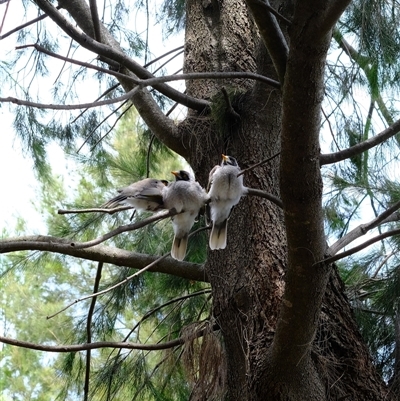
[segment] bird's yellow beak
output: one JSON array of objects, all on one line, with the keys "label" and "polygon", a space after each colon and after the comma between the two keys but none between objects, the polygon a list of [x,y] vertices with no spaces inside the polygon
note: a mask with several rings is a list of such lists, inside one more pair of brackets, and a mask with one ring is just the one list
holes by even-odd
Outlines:
[{"label": "bird's yellow beak", "polygon": [[229,157],[223,154],[222,153],[222,157],[224,161],[228,161],[229,159]]},{"label": "bird's yellow beak", "polygon": [[172,174],[177,177],[179,176],[179,171],[171,171]]}]

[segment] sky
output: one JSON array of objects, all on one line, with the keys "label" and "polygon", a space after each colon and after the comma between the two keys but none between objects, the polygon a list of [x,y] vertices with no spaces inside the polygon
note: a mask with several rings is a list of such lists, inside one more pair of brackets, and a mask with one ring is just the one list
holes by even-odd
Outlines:
[{"label": "sky", "polygon": [[[34,197],[36,186],[32,161],[23,154],[20,141],[15,136],[13,126],[13,119],[12,110],[14,106],[9,107],[7,104],[0,105],[0,119],[1,123],[0,136],[0,186],[1,190],[0,203],[0,228],[8,228],[13,222],[18,215],[24,215],[28,211],[33,218],[35,214],[36,224],[40,225],[40,217],[34,210],[29,204]],[[16,35],[14,34],[0,41],[0,60],[5,60],[9,52],[15,51],[16,41]],[[9,17],[18,13],[19,5],[16,1],[11,1],[8,8],[7,17],[4,21],[4,25],[1,34],[4,34],[14,27],[16,20]],[[6,8],[7,4],[0,4],[0,21],[2,21]],[[9,96],[5,92],[1,96]]]},{"label": "sky", "polygon": [[[15,134],[13,127],[13,112],[16,106],[11,104],[0,104],[0,117],[1,121],[0,138],[0,188],[2,188],[0,199],[0,229],[12,227],[17,217],[21,216],[27,219],[29,217],[29,232],[45,234],[46,228],[39,213],[35,210],[34,205],[39,189],[33,170],[33,163],[29,156],[23,152],[23,146]],[[162,54],[171,49],[178,47],[182,43],[182,38],[176,37],[167,42],[160,41],[161,33],[159,26],[155,26],[149,38],[149,46],[157,56]],[[14,0],[9,3],[9,7],[1,34],[5,33],[31,18],[23,18],[23,12],[20,0]],[[59,147],[54,143],[48,150],[48,157],[54,173],[63,176],[68,179],[68,161]],[[8,54],[15,51],[17,33],[12,35],[0,41],[0,60],[5,60]],[[181,65],[178,58],[169,68],[169,73],[173,73],[179,69]],[[7,4],[0,4],[0,25],[3,18]],[[146,19],[137,14],[135,21],[137,25],[145,23]],[[94,55],[86,55],[74,57],[83,61],[89,61]],[[1,91],[1,97],[13,96],[13,94],[5,91]],[[81,99],[78,101],[93,101],[93,95],[85,99]],[[93,93],[98,93],[98,88],[94,82]],[[144,26],[138,31],[145,32]],[[88,93],[87,88],[84,89]],[[57,72],[59,67],[56,67]]]}]

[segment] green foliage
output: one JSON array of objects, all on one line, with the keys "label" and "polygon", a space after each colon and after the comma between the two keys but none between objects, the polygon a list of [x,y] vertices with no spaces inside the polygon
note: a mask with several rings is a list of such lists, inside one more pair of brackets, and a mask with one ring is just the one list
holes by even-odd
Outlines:
[{"label": "green foliage", "polygon": [[[42,195],[37,207],[42,215],[46,216],[49,234],[85,241],[98,237],[118,226],[129,223],[132,210],[111,215],[96,213],[85,213],[58,215],[53,212],[58,209],[97,207],[116,194],[115,189],[148,176],[171,179],[170,171],[182,168],[182,164],[173,153],[138,125],[136,113],[131,110],[126,113],[113,137],[109,137],[96,158],[74,157],[75,168],[69,171],[70,177],[78,180],[77,191],[67,191],[60,177],[52,177],[44,182]],[[146,273],[126,282],[125,278],[135,273],[134,269],[111,266],[104,266],[99,291],[117,286],[97,299],[91,321],[91,341],[130,341],[138,343],[154,343],[170,341],[179,337],[184,326],[208,317],[210,301],[208,292],[203,291],[204,285],[164,274]],[[25,280],[22,289],[27,306],[20,306],[21,298],[14,299],[15,287],[8,284],[3,288],[8,310],[15,312],[6,319],[17,338],[39,343],[78,344],[87,342],[87,323],[90,300],[82,302],[49,320],[44,318],[55,313],[72,301],[92,292],[94,273],[93,264],[55,255],[27,255],[23,253],[7,257],[7,280]],[[189,397],[190,390],[185,379],[181,358],[182,346],[172,349],[152,352],[135,350],[102,349],[91,352],[90,398],[94,400],[112,399],[117,400],[133,399],[142,400],[178,400]],[[37,400],[57,399],[66,400],[83,393],[86,361],[85,353],[66,353],[50,360],[45,369],[38,353],[7,346],[7,352],[11,355],[3,369],[6,375],[10,375],[20,358],[25,358],[26,370],[9,380],[6,389],[22,397],[33,388],[29,383],[39,383]],[[107,244],[128,250],[159,255],[169,252],[173,235],[170,221],[166,220],[114,237]],[[188,251],[188,259],[197,262],[205,261],[206,237],[204,231],[191,239]],[[36,332],[31,330],[33,316],[39,315],[45,319],[35,322]],[[136,213],[132,221],[140,221],[147,213]],[[36,285],[29,278],[29,272],[35,275]],[[52,327],[57,322],[61,322],[57,333]],[[42,275],[44,263],[48,269],[47,276]],[[45,393],[47,382],[53,386]],[[19,391],[20,382],[28,383]],[[195,228],[205,224],[201,220]],[[23,220],[19,229],[25,229]],[[33,368],[37,374],[31,374]]]},{"label": "green foliage", "polygon": [[[186,165],[140,124],[137,114],[127,102],[122,105],[78,111],[47,112],[33,107],[15,107],[14,129],[22,140],[26,154],[32,156],[37,175],[42,184],[42,192],[36,206],[46,220],[49,234],[84,241],[96,238],[121,225],[141,220],[147,215],[126,211],[110,215],[91,213],[56,215],[55,210],[97,207],[116,194],[116,189],[148,176],[172,180],[169,172]],[[353,146],[372,137],[382,129],[381,119],[387,126],[398,117],[398,106],[395,102],[399,87],[400,66],[399,7],[394,3],[371,0],[357,0],[352,2],[337,25],[327,64],[324,115],[321,126],[327,149],[336,151]],[[59,311],[68,303],[92,292],[96,268],[93,264],[58,255],[20,252],[1,258],[0,287],[4,309],[1,316],[7,335],[28,341],[51,344],[86,343],[89,299],[50,319],[45,318]],[[206,285],[162,274],[144,273],[97,298],[91,324],[91,341],[125,341],[154,344],[173,340],[181,336],[182,330],[193,323],[207,321],[210,309],[210,296]],[[394,363],[394,322],[399,319],[400,269],[396,258],[400,245],[398,236],[380,242],[360,255],[339,263],[349,298],[353,304],[362,334],[368,343],[378,369],[387,380],[392,376]],[[371,220],[400,198],[400,186],[391,166],[398,163],[399,140],[399,135],[376,148],[333,166],[323,166],[325,221],[330,245],[364,220]],[[183,346],[161,351],[102,349],[91,352],[90,398],[94,400],[188,400],[191,390],[182,364]],[[36,102],[65,104],[116,98],[124,92],[113,77],[78,66],[68,66],[28,47],[19,50],[13,59],[0,62],[1,91],[13,90],[14,96]],[[65,400],[82,398],[88,354],[82,352],[50,357],[38,352],[4,345],[0,370],[0,387],[5,390],[4,400]],[[100,10],[100,18],[130,57],[149,53],[147,39],[132,30],[132,6],[130,2],[117,0]],[[172,236],[171,223],[166,220],[110,239],[106,244],[131,251],[160,255],[170,251]],[[107,64],[84,52],[63,34],[52,33],[48,19],[18,32],[18,44],[38,43],[48,50],[83,60],[108,68]],[[157,17],[167,35],[180,31],[185,25],[185,2],[181,0],[164,0],[157,10]],[[75,190],[68,188],[62,177],[53,177],[48,161],[48,148],[53,143],[60,145],[69,156],[72,164],[68,178],[76,180]],[[212,100],[212,116],[221,136],[225,138],[236,121],[221,93]],[[104,265],[99,290],[104,290],[122,282],[136,270]],[[207,237],[203,231],[190,239],[187,260],[199,263],[204,262]],[[241,99],[241,94],[228,88],[227,95],[233,106]],[[25,231],[28,222],[20,219],[13,230],[20,234]],[[153,96],[164,109],[168,104],[166,98],[154,91]],[[151,14],[150,3],[137,1],[136,5]],[[81,88],[88,81],[97,83],[87,91]],[[29,14],[31,2],[23,1]],[[343,40],[352,46],[353,52],[343,44]],[[194,228],[205,226],[201,219]],[[397,222],[384,227],[397,228]]]}]

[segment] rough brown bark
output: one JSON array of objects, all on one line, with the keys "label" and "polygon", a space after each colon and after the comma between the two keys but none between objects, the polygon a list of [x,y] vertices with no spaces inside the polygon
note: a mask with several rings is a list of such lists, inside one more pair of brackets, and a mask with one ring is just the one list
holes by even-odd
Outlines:
[{"label": "rough brown bark", "polygon": [[[228,113],[224,114],[225,124],[222,132],[211,118],[191,115],[181,127],[192,133],[198,145],[192,149],[189,159],[203,185],[211,166],[218,162],[220,153],[233,154],[239,161],[242,168],[281,150],[281,129],[282,109],[291,116],[296,115],[297,120],[285,120],[284,124],[286,147],[281,163],[283,195],[279,193],[279,160],[274,161],[245,175],[245,184],[283,197],[286,213],[285,225],[282,212],[265,200],[245,199],[236,207],[229,222],[227,250],[209,252],[206,270],[213,289],[213,313],[223,335],[226,352],[227,374],[227,400],[329,400],[344,397],[354,400],[385,399],[385,387],[375,370],[365,345],[360,336],[339,278],[331,267],[319,268],[313,267],[314,263],[323,258],[325,247],[321,204],[322,182],[320,175],[318,138],[319,132],[320,104],[323,94],[322,79],[329,36],[323,37],[319,43],[301,43],[301,25],[293,34],[298,36],[298,42],[292,45],[288,67],[291,77],[286,83],[286,103],[284,107],[280,92],[257,83],[250,91],[247,86],[237,87],[243,94],[236,96],[234,104],[241,120],[236,120]],[[210,17],[210,5],[203,9],[200,2],[190,2],[188,10],[189,20],[187,38],[190,42],[186,49],[186,71],[221,71],[221,64],[215,55],[223,46],[223,11],[236,9],[228,6],[229,1],[220,1],[218,11]],[[297,303],[298,314],[293,316],[290,307],[279,323],[285,327],[286,319],[293,320],[286,330],[281,326],[279,343],[288,346],[270,347],[274,340],[285,281],[296,289],[285,296],[286,304]],[[187,84],[191,95],[212,98],[220,89],[220,84],[197,82]],[[273,65],[261,43],[255,63],[258,72],[277,79]],[[286,231],[291,232],[292,261],[287,261]],[[243,34],[252,35],[253,24],[247,24],[251,29],[241,31],[240,43],[252,41]],[[308,332],[304,332],[302,322],[309,320]],[[235,70],[237,55],[228,64]],[[325,292],[323,312],[319,309]],[[293,268],[288,276],[287,270],[288,262]],[[293,125],[297,131],[297,137],[293,137]],[[334,341],[341,337],[341,347]],[[299,330],[291,331],[298,324]]]}]

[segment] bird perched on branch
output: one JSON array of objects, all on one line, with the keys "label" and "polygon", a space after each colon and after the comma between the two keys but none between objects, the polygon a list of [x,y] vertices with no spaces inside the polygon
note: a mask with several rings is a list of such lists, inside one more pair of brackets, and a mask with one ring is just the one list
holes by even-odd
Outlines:
[{"label": "bird perched on branch", "polygon": [[163,203],[162,190],[168,185],[168,181],[151,178],[147,178],[118,190],[119,194],[101,206],[104,208],[114,208],[121,204],[127,204],[134,207],[136,210],[145,211],[151,211],[153,212],[164,208]]},{"label": "bird perched on branch", "polygon": [[174,232],[174,238],[171,251],[171,256],[175,259],[182,261],[186,254],[189,233],[198,215],[200,210],[208,199],[208,195],[205,191],[189,172],[182,170],[177,171],[172,171],[176,180],[163,189],[163,195],[164,207],[169,210],[178,213],[171,218]]},{"label": "bird perched on branch", "polygon": [[243,184],[243,176],[238,176],[240,169],[235,158],[231,156],[222,155],[222,160],[221,164],[214,167],[209,174],[209,190],[208,194],[210,199],[209,208],[212,224],[212,228],[209,240],[209,245],[212,250],[225,248],[227,244],[227,224],[232,208],[239,203],[241,197],[247,193],[247,189]]}]

